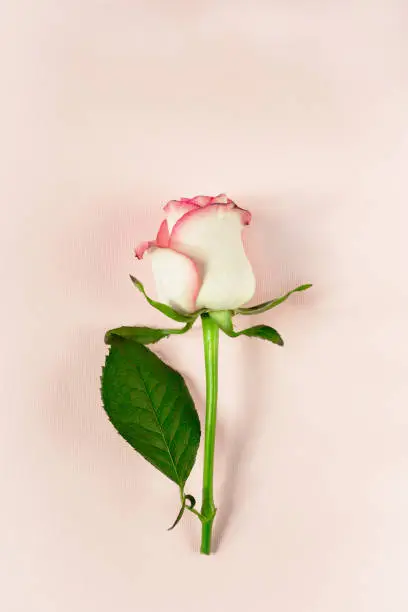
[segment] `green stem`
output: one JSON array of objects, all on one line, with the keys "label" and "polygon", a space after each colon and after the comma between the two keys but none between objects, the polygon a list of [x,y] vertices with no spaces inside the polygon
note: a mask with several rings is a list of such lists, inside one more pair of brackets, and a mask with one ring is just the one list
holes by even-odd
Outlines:
[{"label": "green stem", "polygon": [[203,479],[202,502],[201,514],[203,518],[202,525],[201,554],[210,554],[211,550],[211,544],[212,528],[216,510],[214,503],[213,494],[214,453],[215,443],[218,384],[218,352],[219,330],[217,323],[208,316],[208,314],[202,314],[202,319],[206,377],[206,408]]}]

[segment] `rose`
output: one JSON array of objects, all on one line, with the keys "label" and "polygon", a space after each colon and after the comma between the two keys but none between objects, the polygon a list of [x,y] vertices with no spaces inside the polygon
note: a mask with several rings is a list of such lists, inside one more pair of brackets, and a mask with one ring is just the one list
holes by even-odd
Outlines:
[{"label": "rose", "polygon": [[[204,196],[168,202],[165,207],[166,216],[154,241],[141,243],[135,252],[140,260],[147,251],[150,257],[161,303],[150,297],[139,280],[131,275],[132,282],[151,306],[183,326],[159,328],[144,326],[122,326],[106,331],[105,342],[110,346],[101,377],[101,389],[104,408],[112,424],[124,439],[148,461],[178,486],[181,505],[177,517],[169,529],[173,529],[188,510],[201,521],[201,553],[211,553],[212,530],[216,512],[213,490],[214,458],[217,419],[219,330],[231,338],[242,336],[261,339],[283,347],[283,341],[276,329],[264,324],[236,330],[233,321],[234,315],[255,315],[266,312],[284,302],[294,293],[308,289],[311,284],[303,284],[279,297],[248,307],[241,307],[254,294],[255,280],[241,240],[244,226],[250,224],[251,216],[223,194],[213,198]],[[194,497],[184,487],[194,465],[200,441],[200,420],[187,385],[182,376],[146,346],[174,334],[186,334],[200,317],[202,325],[206,382],[206,408],[204,438],[202,504],[199,512]]]},{"label": "rose", "polygon": [[239,307],[252,298],[255,290],[255,278],[250,264],[245,253],[242,241],[242,229],[251,222],[251,214],[238,206],[225,195],[221,193],[218,197],[198,196],[191,199],[185,198],[168,202],[164,207],[166,218],[162,223],[155,240],[141,243],[134,252],[140,260],[147,250],[150,256],[159,300],[179,311],[192,312],[202,308],[213,310],[231,310]]}]

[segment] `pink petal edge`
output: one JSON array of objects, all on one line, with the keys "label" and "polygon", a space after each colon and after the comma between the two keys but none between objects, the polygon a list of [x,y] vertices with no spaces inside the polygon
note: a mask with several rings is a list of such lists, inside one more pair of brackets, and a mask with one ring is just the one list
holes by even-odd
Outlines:
[{"label": "pink petal edge", "polygon": [[135,255],[139,260],[142,259],[146,251],[151,247],[166,248],[169,246],[170,237],[168,227],[167,221],[165,219],[160,226],[156,239],[153,241],[145,241],[139,244],[135,251]]},{"label": "pink petal edge", "polygon": [[200,195],[196,196],[190,200],[191,203],[196,204],[200,207],[202,207],[212,203],[213,198],[210,196],[209,196]]},{"label": "pink petal edge", "polygon": [[143,258],[145,253],[150,247],[155,246],[155,241],[144,241],[139,244],[136,248],[134,252],[135,252],[135,257],[139,259],[140,260]]},{"label": "pink petal edge", "polygon": [[167,220],[164,220],[160,226],[156,239],[156,245],[159,247],[163,248],[168,247],[169,243],[170,236],[169,231]]},{"label": "pink petal edge", "polygon": [[168,202],[167,203],[163,208],[164,211],[168,213],[171,208],[184,208],[189,207],[192,209],[191,210],[199,208],[200,206],[192,201],[192,200],[186,198],[182,198],[179,200],[172,200]]},{"label": "pink petal edge", "polygon": [[183,208],[190,205],[192,209],[200,207],[201,208],[211,204],[229,204],[234,202],[228,198],[226,194],[222,193],[214,197],[210,196],[198,195],[192,198],[181,197],[179,200],[171,200],[162,208],[167,212],[171,207],[178,208]]},{"label": "pink petal edge", "polygon": [[226,194],[223,193],[218,195],[217,196],[212,198],[212,204],[226,204],[233,203],[233,201],[228,198]]}]

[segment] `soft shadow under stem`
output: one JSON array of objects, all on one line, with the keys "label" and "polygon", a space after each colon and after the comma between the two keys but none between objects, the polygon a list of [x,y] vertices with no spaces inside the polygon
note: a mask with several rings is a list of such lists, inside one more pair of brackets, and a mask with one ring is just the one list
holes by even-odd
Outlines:
[{"label": "soft shadow under stem", "polygon": [[250,340],[243,343],[244,359],[244,370],[245,374],[242,381],[244,388],[242,394],[243,398],[242,402],[243,416],[240,420],[236,420],[237,425],[230,445],[231,451],[227,459],[228,462],[226,472],[222,498],[214,538],[217,551],[222,541],[228,530],[237,505],[237,494],[239,490],[239,481],[242,471],[242,462],[245,457],[248,446],[251,442],[259,417],[260,404],[256,392],[256,383],[258,364],[257,357],[259,353],[255,342]]}]

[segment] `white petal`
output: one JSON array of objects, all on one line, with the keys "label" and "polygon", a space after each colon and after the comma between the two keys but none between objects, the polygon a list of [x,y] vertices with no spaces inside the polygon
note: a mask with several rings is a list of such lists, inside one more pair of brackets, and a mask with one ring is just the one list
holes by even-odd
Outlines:
[{"label": "white petal", "polygon": [[188,257],[169,248],[152,248],[149,253],[159,301],[169,305],[177,311],[192,312],[196,311],[196,299],[201,285],[197,267],[193,261]]},{"label": "white petal", "polygon": [[196,305],[198,309],[203,307],[215,310],[230,309],[238,308],[252,298],[255,290],[255,278],[250,264],[246,256],[242,242],[242,229],[249,213],[236,207],[232,208],[228,205],[222,205],[212,204],[212,205],[190,212],[181,219],[170,236],[170,247],[189,256],[198,264],[202,280],[202,285],[197,298]]}]

